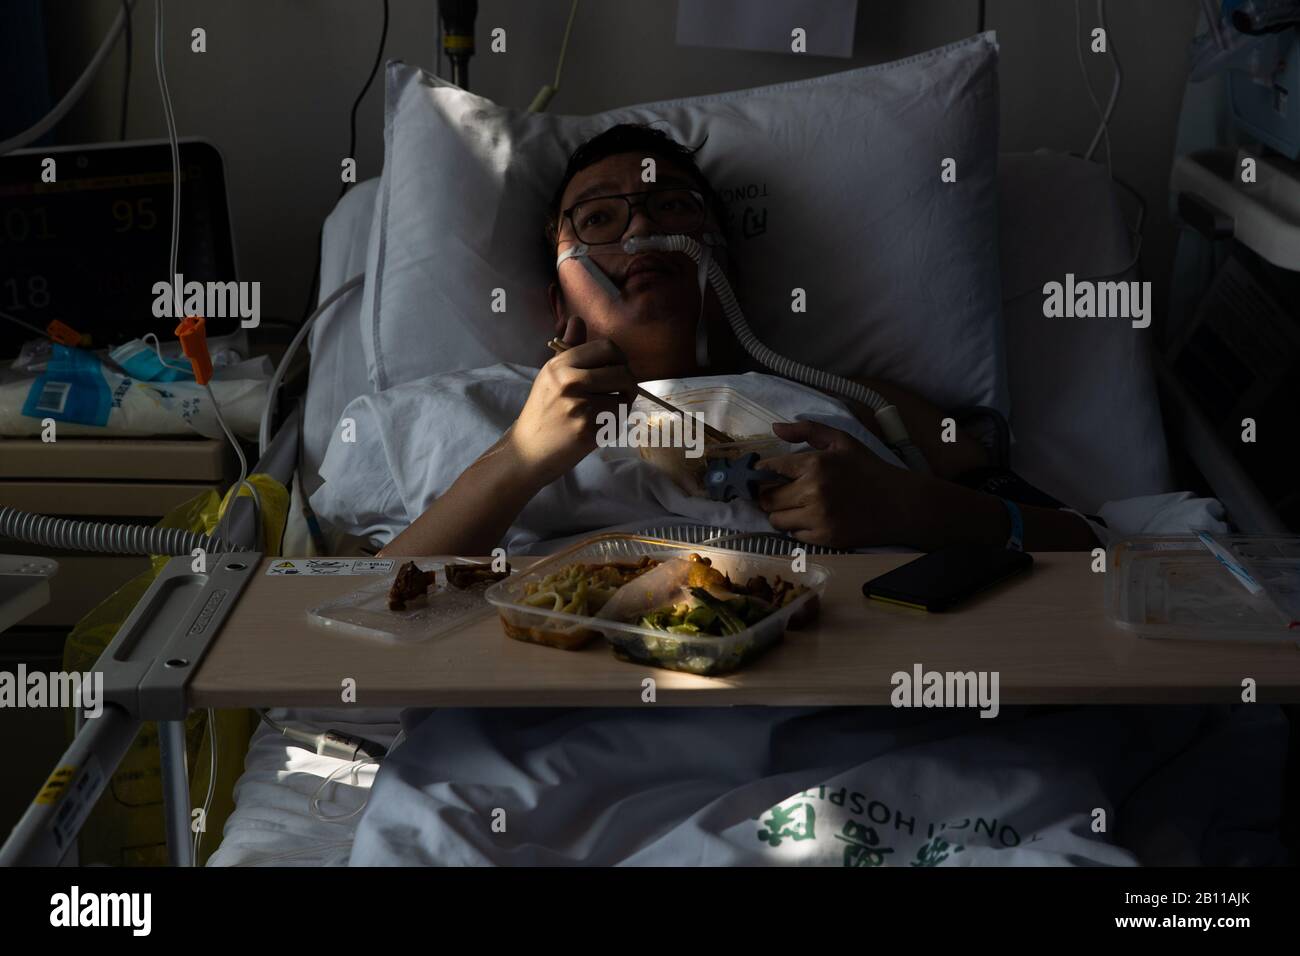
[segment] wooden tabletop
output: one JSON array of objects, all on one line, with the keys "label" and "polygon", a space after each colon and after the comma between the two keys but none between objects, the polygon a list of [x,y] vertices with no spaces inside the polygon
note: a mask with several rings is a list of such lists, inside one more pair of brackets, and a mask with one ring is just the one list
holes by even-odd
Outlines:
[{"label": "wooden tabletop", "polygon": [[373,577],[268,576],[266,559],[192,680],[190,701],[194,707],[330,706],[340,704],[343,680],[353,678],[359,706],[639,706],[644,677],[655,678],[657,703],[672,705],[888,705],[897,671],[998,671],[1001,704],[1240,702],[1243,678],[1254,678],[1260,702],[1300,702],[1300,650],[1295,643],[1258,644],[1143,639],[1111,626],[1104,615],[1104,575],[1092,572],[1090,553],[1036,553],[1033,572],[988,592],[955,611],[936,615],[866,600],[860,590],[865,581],[911,559],[912,555],[858,555],[813,558],[833,571],[818,623],[787,638],[747,667],[724,677],[708,678],[621,662],[601,640],[575,653],[507,639],[495,613],[448,635],[421,643],[395,645],[318,630],[306,624],[307,609],[375,582]]}]

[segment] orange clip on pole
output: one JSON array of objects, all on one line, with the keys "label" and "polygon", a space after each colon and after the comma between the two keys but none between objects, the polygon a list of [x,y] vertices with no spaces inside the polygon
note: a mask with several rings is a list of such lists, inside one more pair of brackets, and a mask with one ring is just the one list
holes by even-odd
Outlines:
[{"label": "orange clip on pole", "polygon": [[212,364],[206,341],[205,320],[200,316],[186,316],[176,328],[175,333],[180,341],[183,353],[189,360],[198,385],[206,385],[212,377]]},{"label": "orange clip on pole", "polygon": [[57,343],[70,347],[80,347],[86,337],[66,324],[58,320],[52,320],[48,325],[46,331],[48,336]]}]

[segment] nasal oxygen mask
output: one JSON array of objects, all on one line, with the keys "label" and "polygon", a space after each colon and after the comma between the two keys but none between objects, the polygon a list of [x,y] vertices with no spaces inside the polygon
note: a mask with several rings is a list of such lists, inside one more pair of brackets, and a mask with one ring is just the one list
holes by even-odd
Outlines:
[{"label": "nasal oxygen mask", "polygon": [[[701,300],[701,320],[703,315],[705,283],[711,285],[734,335],[750,356],[767,368],[784,377],[865,405],[871,409],[880,425],[886,442],[911,470],[929,474],[930,469],[923,455],[911,440],[896,408],[876,391],[832,373],[810,367],[783,356],[764,345],[750,329],[723,269],[712,254],[712,247],[725,245],[725,240],[713,234],[705,234],[702,242],[686,235],[635,236],[622,241],[592,245],[579,243],[557,256],[556,268],[569,259],[576,260],[613,300],[622,300],[622,293],[590,257],[593,251],[633,254],[644,251],[677,252],[688,256],[696,263]],[[697,335],[697,356],[703,366],[707,357],[703,348],[704,330],[702,320]]]}]

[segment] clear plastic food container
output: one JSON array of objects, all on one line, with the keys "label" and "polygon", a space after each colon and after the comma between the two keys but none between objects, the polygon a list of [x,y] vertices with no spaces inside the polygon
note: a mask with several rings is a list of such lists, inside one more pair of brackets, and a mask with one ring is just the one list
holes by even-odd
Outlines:
[{"label": "clear plastic food container", "polygon": [[[747,554],[722,549],[625,534],[605,534],[588,539],[488,588],[485,599],[498,608],[505,633],[515,639],[575,650],[601,634],[610,642],[617,657],[628,661],[703,675],[721,674],[739,668],[782,639],[793,618],[796,624],[815,615],[831,571],[810,562],[803,571],[792,571],[790,559]],[[693,553],[709,559],[713,567],[741,585],[756,575],[774,582],[777,576],[809,588],[807,592],[741,632],[724,636],[677,634],[629,623],[533,607],[525,603],[526,587],[569,565],[637,561],[645,555],[658,560],[685,557]]]},{"label": "clear plastic food container", "polygon": [[1110,546],[1106,593],[1106,615],[1117,626],[1144,637],[1234,641],[1300,641],[1300,536],[1214,534],[1214,541],[1227,550],[1263,589],[1255,595],[1193,534],[1174,535],[1141,535],[1123,539]]},{"label": "clear plastic food container", "polygon": [[[665,393],[659,397],[686,412],[702,414],[704,422],[736,440],[729,443],[714,443],[706,437],[704,455],[694,458],[687,457],[686,449],[674,447],[639,447],[638,452],[643,459],[665,472],[687,493],[702,497],[707,495],[704,479],[707,460],[711,458],[739,458],[756,451],[763,458],[789,453],[797,447],[774,437],[771,426],[782,419],[730,387],[714,386]],[[632,405],[632,411],[644,413],[651,422],[676,416],[642,397]]]},{"label": "clear plastic food container", "polygon": [[330,600],[307,611],[307,619],[311,626],[341,634],[392,643],[418,643],[444,635],[491,614],[491,607],[485,600],[486,587],[480,583],[468,588],[451,587],[447,582],[444,569],[450,564],[475,563],[466,557],[453,559],[415,562],[421,571],[437,571],[437,586],[422,600],[412,602],[406,610],[396,611],[388,609],[387,597],[396,574],[390,574],[351,593]]}]

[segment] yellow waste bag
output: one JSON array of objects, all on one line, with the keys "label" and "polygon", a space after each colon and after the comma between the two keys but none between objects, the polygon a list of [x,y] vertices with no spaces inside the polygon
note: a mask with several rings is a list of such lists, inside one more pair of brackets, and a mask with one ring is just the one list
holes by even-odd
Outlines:
[{"label": "yellow waste bag", "polygon": [[[168,861],[164,825],[158,725],[147,721],[108,782],[107,788],[83,827],[79,839],[80,862],[116,865],[165,865]],[[252,710],[213,710],[216,739],[216,781],[212,802],[202,826],[197,862],[204,863],[220,842],[223,827],[233,808],[233,785],[242,772],[248,744],[259,718]],[[62,667],[69,672],[89,672],[138,602],[171,557],[151,556],[151,568],[125,584],[78,622],[65,643]],[[199,829],[202,805],[209,786],[212,749],[209,745],[208,710],[191,712],[186,723],[192,830]],[[263,473],[249,477],[260,498],[264,553],[278,555],[290,498],[284,486]],[[233,487],[223,500],[211,489],[172,510],[157,526],[211,533],[234,495]],[[68,731],[73,732],[73,715],[68,715]]]}]

